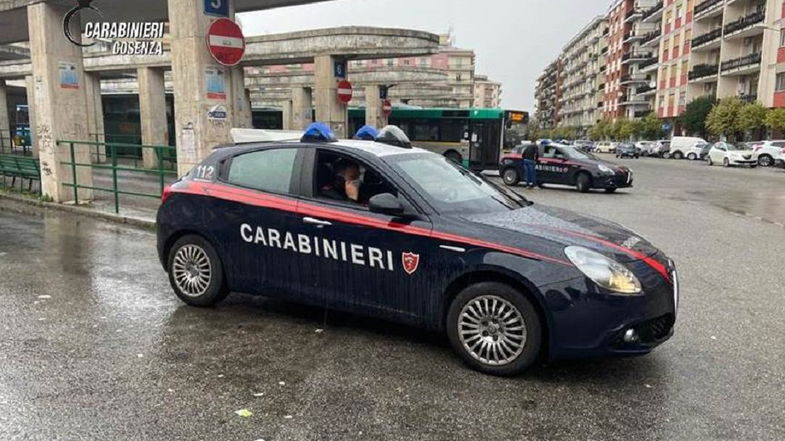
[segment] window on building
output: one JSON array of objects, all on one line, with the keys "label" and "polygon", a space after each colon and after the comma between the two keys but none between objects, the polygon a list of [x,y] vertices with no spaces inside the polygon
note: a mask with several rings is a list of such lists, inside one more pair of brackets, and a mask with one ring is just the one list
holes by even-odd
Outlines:
[{"label": "window on building", "polygon": [[781,73],[776,74],[776,91],[785,91],[785,72]]},{"label": "window on building", "polygon": [[780,32],[780,47],[785,47],[785,29],[782,29]]}]

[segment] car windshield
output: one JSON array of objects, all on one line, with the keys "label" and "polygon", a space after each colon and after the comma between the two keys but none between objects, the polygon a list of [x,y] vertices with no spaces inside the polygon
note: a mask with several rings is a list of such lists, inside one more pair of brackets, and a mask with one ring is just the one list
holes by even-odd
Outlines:
[{"label": "car windshield", "polygon": [[529,201],[513,192],[500,187],[441,156],[429,153],[390,156],[384,159],[442,214],[472,214],[513,210],[530,205]]},{"label": "car windshield", "polygon": [[568,146],[564,146],[560,148],[562,152],[568,159],[584,160],[588,159],[593,160],[599,160],[599,158],[595,156],[591,153],[587,152]]}]

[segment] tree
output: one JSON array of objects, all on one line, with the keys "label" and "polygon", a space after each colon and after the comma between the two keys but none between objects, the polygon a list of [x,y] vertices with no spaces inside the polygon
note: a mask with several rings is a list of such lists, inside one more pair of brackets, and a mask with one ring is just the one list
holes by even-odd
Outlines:
[{"label": "tree", "polygon": [[609,131],[611,127],[611,122],[606,119],[602,119],[589,129],[589,136],[592,140],[597,141],[605,139],[610,136]]},{"label": "tree", "polygon": [[766,126],[775,131],[781,132],[785,132],[785,108],[777,108],[768,112],[766,116],[765,121]]},{"label": "tree", "polygon": [[624,141],[629,140],[633,136],[635,129],[635,124],[631,120],[624,118],[619,118],[613,125],[612,134],[614,139],[618,141]]},{"label": "tree", "polygon": [[730,97],[721,100],[710,112],[706,120],[706,127],[710,133],[720,136],[731,137],[737,137],[742,130],[739,120],[739,115],[745,104],[737,97]]},{"label": "tree", "polygon": [[739,127],[741,130],[749,133],[752,132],[754,138],[760,139],[762,134],[762,130],[765,125],[766,117],[769,111],[769,109],[757,102],[744,105],[739,112]]},{"label": "tree", "polygon": [[639,133],[636,135],[646,140],[656,140],[661,138],[663,130],[661,121],[653,111],[637,122]]},{"label": "tree", "polygon": [[714,99],[707,96],[703,96],[695,99],[686,105],[685,112],[679,118],[679,123],[683,126],[687,133],[691,135],[698,134],[705,138],[706,136],[706,121],[709,114],[716,103]]}]

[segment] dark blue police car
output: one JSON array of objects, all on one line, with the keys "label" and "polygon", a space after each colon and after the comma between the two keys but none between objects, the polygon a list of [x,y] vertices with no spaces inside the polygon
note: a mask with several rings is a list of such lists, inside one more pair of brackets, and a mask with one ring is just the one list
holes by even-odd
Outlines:
[{"label": "dark blue police car", "polygon": [[455,350],[475,369],[495,375],[517,374],[540,359],[646,354],[671,336],[679,297],[674,263],[647,241],[618,225],[555,208],[536,205],[441,156],[413,147],[400,129],[391,126],[381,131],[375,141],[336,141],[325,129],[311,128],[301,142],[255,143],[218,148],[190,173],[167,189],[158,213],[158,252],[176,295],[189,305],[206,306],[219,302],[231,291],[252,293],[364,314],[446,332]]}]

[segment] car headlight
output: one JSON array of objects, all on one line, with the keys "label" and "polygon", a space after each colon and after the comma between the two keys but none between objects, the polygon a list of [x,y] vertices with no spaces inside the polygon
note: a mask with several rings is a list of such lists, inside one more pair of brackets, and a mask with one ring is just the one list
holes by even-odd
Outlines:
[{"label": "car headlight", "polygon": [[641,284],[635,275],[625,267],[614,260],[594,251],[578,246],[570,246],[564,249],[565,254],[576,267],[599,286],[614,292],[624,294],[637,294],[641,292]]},{"label": "car headlight", "polygon": [[602,164],[601,163],[598,167],[600,171],[606,174],[615,174],[615,171],[609,167],[606,166]]}]

